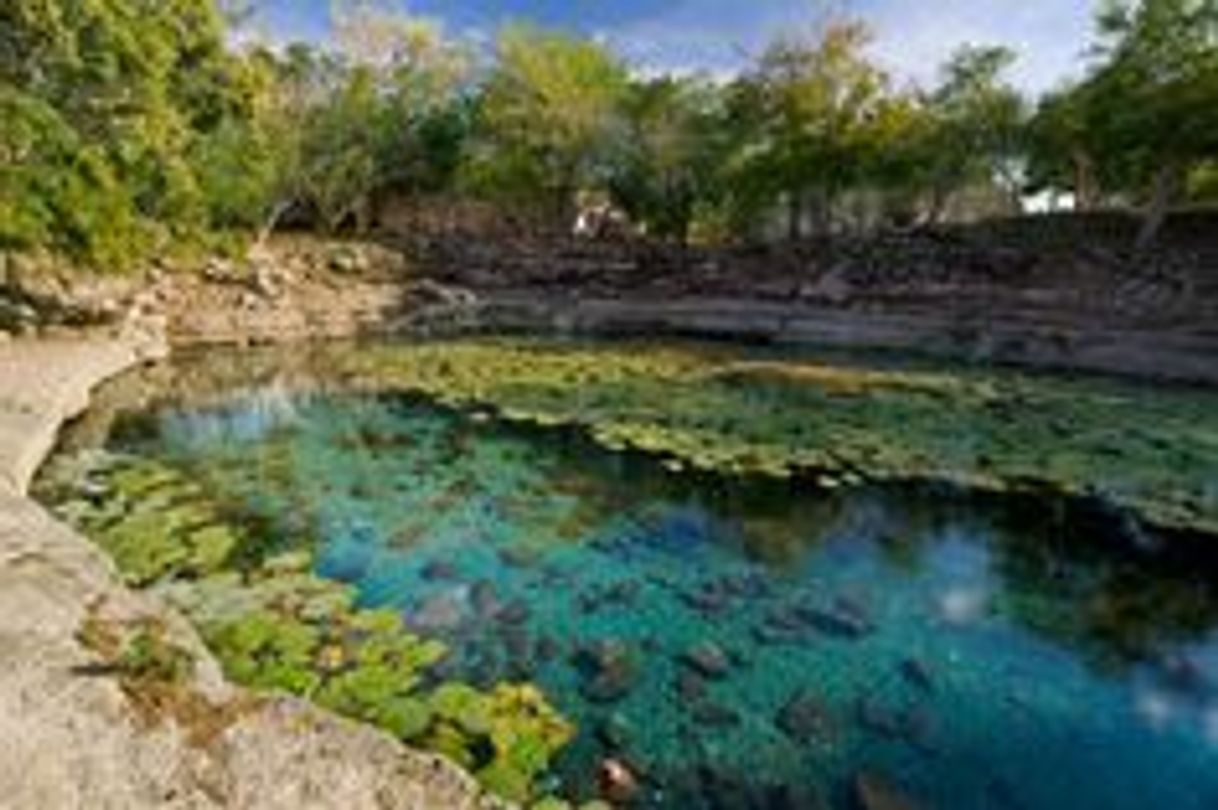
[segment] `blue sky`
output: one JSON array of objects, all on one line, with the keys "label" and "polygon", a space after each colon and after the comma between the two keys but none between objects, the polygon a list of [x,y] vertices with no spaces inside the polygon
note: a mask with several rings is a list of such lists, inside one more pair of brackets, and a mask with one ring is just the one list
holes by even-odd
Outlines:
[{"label": "blue sky", "polygon": [[[409,12],[441,19],[450,31],[487,36],[503,20],[526,19],[603,38],[640,67],[658,69],[704,69],[721,72],[738,66],[746,54],[758,52],[772,35],[806,25],[826,6],[845,9],[869,20],[878,33],[874,52],[899,75],[922,80],[933,78],[935,68],[960,41],[1013,45],[1023,55],[1013,74],[1017,82],[1029,90],[1043,89],[1078,71],[1090,24],[1093,0],[404,0],[398,5]],[[265,0],[258,28],[279,42],[294,38],[325,39],[328,29],[329,0]]]}]

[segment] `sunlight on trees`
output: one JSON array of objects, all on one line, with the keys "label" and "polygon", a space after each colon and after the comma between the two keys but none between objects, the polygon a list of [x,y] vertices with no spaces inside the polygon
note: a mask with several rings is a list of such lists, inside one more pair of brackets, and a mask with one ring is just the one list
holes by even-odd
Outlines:
[{"label": "sunlight on trees", "polygon": [[1072,198],[1078,208],[1123,207],[1145,211],[1142,244],[1151,242],[1171,206],[1215,197],[1218,144],[1218,4],[1212,0],[1122,0],[1101,5],[1088,70],[1079,81],[1030,100],[1005,78],[1018,54],[981,44],[962,44],[930,89],[896,83],[870,55],[871,33],[861,21],[837,17],[776,41],[733,79],[639,74],[603,45],[571,35],[516,25],[501,30],[491,53],[445,33],[440,24],[367,0],[342,0],[334,5],[334,45],[235,46],[225,32],[248,18],[255,3],[182,0],[134,6],[123,0],[10,0],[0,13],[0,245],[7,249],[50,248],[100,266],[120,267],[150,252],[216,246],[231,237],[257,239],[286,222],[332,231],[374,228],[384,199],[480,199],[544,228],[568,229],[580,195],[607,195],[648,235],[677,242],[738,240],[781,229],[791,239],[895,225],[931,224],[977,210],[969,195],[979,189],[1014,214],[1025,194],[1048,190]]}]

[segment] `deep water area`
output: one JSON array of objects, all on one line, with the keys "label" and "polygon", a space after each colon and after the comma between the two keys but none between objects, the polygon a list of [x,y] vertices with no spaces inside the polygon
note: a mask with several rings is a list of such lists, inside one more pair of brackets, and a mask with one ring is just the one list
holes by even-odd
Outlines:
[{"label": "deep water area", "polygon": [[[184,481],[156,507],[168,511],[202,498],[209,508],[181,521],[196,559],[177,548],[142,556],[130,531],[110,548],[133,583],[159,589],[205,624],[200,596],[213,580],[251,589],[286,558],[317,580],[349,587],[354,609],[398,616],[388,630],[444,644],[417,657],[420,691],[460,681],[488,694],[505,683],[535,685],[575,732],[556,756],[527,763],[538,784],[508,793],[586,800],[608,793],[643,808],[939,808],[945,810],[1215,809],[1218,797],[1218,537],[1160,535],[1117,513],[1066,497],[974,492],[943,483],[819,483],[814,479],[694,473],[639,452],[609,451],[575,428],[514,425],[477,406],[445,407],[418,395],[252,383],[203,398],[139,399],[71,432],[40,486],[44,496],[106,546],[126,518],[107,505],[118,480],[143,482],[124,507]],[[407,739],[447,751],[442,734],[425,720],[386,724]],[[308,695],[342,668],[340,660],[300,687]]]}]

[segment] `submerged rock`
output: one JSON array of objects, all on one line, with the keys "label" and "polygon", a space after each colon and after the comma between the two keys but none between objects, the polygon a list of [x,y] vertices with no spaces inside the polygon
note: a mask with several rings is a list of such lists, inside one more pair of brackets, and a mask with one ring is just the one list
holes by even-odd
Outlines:
[{"label": "submerged rock", "polygon": [[627,718],[622,714],[615,712],[610,714],[598,724],[596,731],[597,739],[608,749],[614,751],[620,751],[628,749],[632,743],[635,736],[635,729]]},{"label": "submerged rock", "polygon": [[774,722],[776,727],[794,741],[805,744],[816,739],[824,739],[828,734],[830,724],[829,713],[825,704],[817,695],[806,689],[800,689],[791,696],[777,713]]},{"label": "submerged rock", "polygon": [[531,614],[531,612],[526,601],[518,598],[511,601],[505,605],[498,613],[497,618],[501,623],[509,625],[519,625],[527,622]]},{"label": "submerged rock", "polygon": [[589,701],[606,703],[621,700],[634,688],[640,673],[640,665],[636,650],[627,642],[615,639],[610,639],[587,645],[578,650],[575,656],[575,663],[584,678],[580,691]]},{"label": "submerged rock", "polygon": [[488,580],[480,580],[472,586],[470,593],[470,601],[476,615],[481,619],[494,619],[502,608],[502,602],[499,597],[496,586]]},{"label": "submerged rock", "polygon": [[598,769],[598,788],[602,798],[616,805],[623,805],[632,803],[639,795],[641,787],[638,778],[630,767],[619,759],[609,758],[603,761]]},{"label": "submerged rock", "polygon": [[561,651],[561,646],[558,641],[551,636],[543,636],[537,639],[535,653],[536,660],[543,662],[549,662],[558,656]]},{"label": "submerged rock", "polygon": [[725,679],[730,674],[732,667],[732,662],[727,653],[714,642],[707,641],[698,644],[684,652],[680,658],[681,662],[703,676],[713,680]]},{"label": "submerged rock", "polygon": [[726,705],[706,700],[702,700],[693,705],[690,714],[693,720],[701,725],[716,728],[723,728],[736,726],[740,724],[742,720],[740,713],[734,709]]},{"label": "submerged rock", "polygon": [[625,580],[620,582],[598,587],[594,586],[589,588],[578,596],[578,607],[581,613],[592,614],[611,607],[627,607],[635,604],[641,589],[641,583],[631,580]]},{"label": "submerged rock", "polygon": [[455,581],[460,579],[459,571],[455,565],[447,561],[433,560],[425,565],[421,571],[421,576],[426,580],[430,582],[449,581]]},{"label": "submerged rock", "polygon": [[901,712],[886,707],[873,698],[866,697],[859,700],[856,706],[856,711],[859,723],[865,729],[871,732],[890,739],[899,739],[904,736],[905,726],[904,720]]},{"label": "submerged rock", "polygon": [[803,605],[797,608],[798,615],[807,623],[824,634],[847,639],[859,639],[874,632],[876,627],[865,607],[861,603],[840,596],[827,606]]},{"label": "submerged rock", "polygon": [[905,680],[922,691],[930,693],[935,691],[935,679],[929,666],[921,659],[910,657],[902,661],[900,665],[900,671]]},{"label": "submerged rock", "polygon": [[707,691],[707,685],[705,679],[697,673],[688,669],[682,669],[678,674],[675,684],[677,695],[683,704],[690,705],[703,699]]},{"label": "submerged rock", "polygon": [[407,611],[403,617],[405,624],[418,632],[427,633],[447,632],[455,630],[463,624],[466,618],[466,602],[461,591],[450,591],[432,597],[426,600],[416,609]]},{"label": "submerged rock", "polygon": [[863,810],[922,810],[923,806],[908,796],[888,778],[880,774],[868,771],[857,773],[853,781],[853,790],[856,803]]},{"label": "submerged rock", "polygon": [[721,589],[713,582],[707,582],[695,588],[680,592],[679,597],[684,604],[693,610],[704,615],[712,615],[721,613],[729,607],[732,599],[731,594]]}]

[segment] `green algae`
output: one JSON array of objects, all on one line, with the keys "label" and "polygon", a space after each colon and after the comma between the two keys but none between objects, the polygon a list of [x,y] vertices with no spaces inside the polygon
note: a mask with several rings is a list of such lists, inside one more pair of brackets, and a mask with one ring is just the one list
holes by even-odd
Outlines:
[{"label": "green algae", "polygon": [[574,346],[523,340],[473,340],[438,344],[375,346],[336,355],[332,361],[349,376],[379,387],[419,392],[454,408],[493,408],[503,419],[546,427],[571,426],[586,431],[606,448],[635,450],[665,457],[670,468],[785,477],[810,474],[829,488],[869,479],[883,481],[934,480],[991,491],[1029,491],[1099,499],[1166,527],[1218,533],[1218,397],[1208,392],[1161,390],[1101,379],[1072,379],[963,369],[949,373],[859,368],[802,361],[750,361],[737,351],[701,348],[655,348],[631,344]]},{"label": "green algae", "polygon": [[98,472],[94,481],[109,502],[95,508],[78,503],[67,512],[115,561],[121,573],[130,584],[141,586],[168,579],[199,578],[221,571],[240,542],[239,534],[226,523],[219,507],[204,496],[203,490],[184,473],[158,462],[140,459],[121,460]]},{"label": "green algae", "polygon": [[[408,632],[396,612],[358,608],[353,587],[314,576],[312,553],[299,550],[264,559],[252,570],[232,570],[233,560],[244,559],[242,544],[260,542],[241,525],[225,521],[228,510],[185,472],[163,462],[136,458],[97,456],[82,465],[70,465],[42,485],[55,496],[59,513],[91,536],[112,556],[122,576],[133,585],[152,589],[188,615],[231,679],[254,689],[296,694],[345,716],[380,726],[404,741],[447,755],[471,770],[487,790],[515,802],[543,798],[539,782],[576,732],[533,685],[501,683],[485,691],[457,682],[438,681],[429,671],[448,654],[444,643]],[[168,655],[158,636],[143,632],[119,644],[99,625],[84,628],[98,649],[105,647],[125,680],[141,684],[141,698],[168,692],[143,688],[147,682],[176,682],[181,661]]]}]

